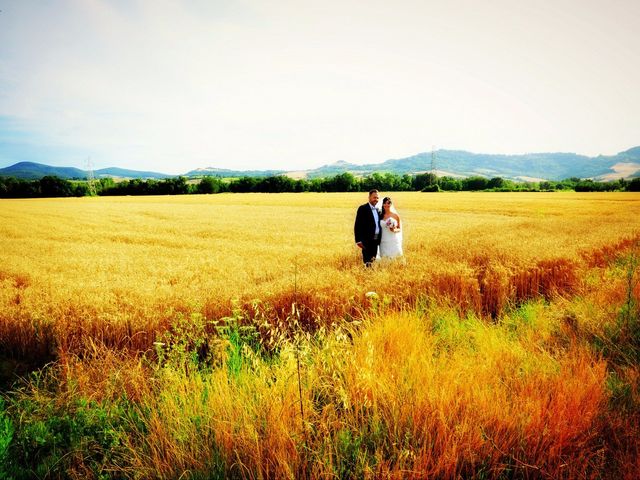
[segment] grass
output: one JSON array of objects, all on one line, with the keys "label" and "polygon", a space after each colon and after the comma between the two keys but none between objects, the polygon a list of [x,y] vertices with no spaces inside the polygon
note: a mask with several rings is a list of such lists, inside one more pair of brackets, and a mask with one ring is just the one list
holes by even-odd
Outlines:
[{"label": "grass", "polygon": [[372,289],[392,297],[395,304],[412,303],[423,294],[445,298],[461,308],[497,317],[508,303],[559,291],[574,291],[582,276],[583,255],[596,255],[601,262],[611,248],[637,235],[640,204],[635,194],[443,194],[432,196],[413,192],[393,194],[405,224],[406,263],[369,274],[362,272],[352,238],[353,210],[363,199],[358,194],[266,194],[158,197],[3,200],[0,221],[0,346],[14,357],[51,359],[57,351],[81,351],[87,338],[97,338],[116,348],[129,348],[140,351],[150,349],[159,332],[166,331],[176,316],[198,312],[208,318],[222,318],[241,308],[245,315],[284,319],[294,299],[294,282],[299,284],[297,301],[304,322],[314,327],[347,316],[356,316],[364,300],[362,293]]},{"label": "grass", "polygon": [[[137,478],[301,478],[366,478],[371,477],[464,478],[577,478],[613,475],[632,466],[634,445],[629,439],[620,443],[632,452],[627,456],[605,444],[612,428],[618,438],[638,433],[637,426],[621,424],[622,418],[637,420],[637,382],[634,403],[626,412],[611,409],[612,393],[631,388],[625,381],[610,378],[606,361],[593,354],[588,341],[569,342],[554,319],[554,307],[539,303],[523,306],[496,324],[472,315],[461,319],[455,311],[441,307],[425,311],[375,315],[358,324],[316,333],[298,344],[284,339],[277,356],[265,358],[241,340],[237,332],[227,338],[228,344],[218,357],[203,362],[178,348],[161,363],[102,352],[91,358],[68,357],[52,368],[51,375],[61,381],[54,385],[33,381],[13,394],[8,417],[19,419],[14,450],[32,453],[23,463],[38,462],[54,472],[79,472]],[[123,383],[139,392],[130,399],[127,390],[104,387]],[[53,445],[65,452],[85,452],[83,456],[63,456]],[[303,368],[300,383],[296,374],[298,357]],[[301,418],[298,402],[303,401],[305,416]]]},{"label": "grass", "polygon": [[5,390],[0,410],[0,476],[15,478],[633,478],[639,466],[637,440],[640,430],[640,370],[638,366],[638,225],[640,198],[633,194],[440,194],[398,193],[393,196],[405,224],[406,262],[362,269],[352,238],[353,211],[364,199],[355,194],[235,195],[2,201],[0,212],[0,345],[6,364],[43,366]]}]

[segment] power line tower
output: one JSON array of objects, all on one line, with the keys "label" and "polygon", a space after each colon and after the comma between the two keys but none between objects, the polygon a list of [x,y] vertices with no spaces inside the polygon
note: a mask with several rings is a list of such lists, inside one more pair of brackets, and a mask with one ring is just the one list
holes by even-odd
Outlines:
[{"label": "power line tower", "polygon": [[95,184],[95,179],[93,167],[93,164],[90,157],[88,157],[86,162],[87,174],[87,179],[89,191],[91,196],[96,196],[97,194]]},{"label": "power line tower", "polygon": [[436,168],[436,161],[435,148],[432,144],[431,156],[431,160],[430,171],[431,174],[430,177],[430,183],[435,182],[437,169]]}]

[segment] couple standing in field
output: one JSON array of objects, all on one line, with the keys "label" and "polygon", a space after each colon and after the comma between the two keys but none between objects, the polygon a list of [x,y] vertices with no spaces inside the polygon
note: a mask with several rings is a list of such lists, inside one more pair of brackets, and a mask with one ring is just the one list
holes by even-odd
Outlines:
[{"label": "couple standing in field", "polygon": [[355,242],[362,252],[363,263],[369,268],[377,258],[394,258],[403,256],[402,243],[402,234],[400,217],[394,207],[390,197],[385,197],[380,206],[378,190],[373,189],[369,193],[368,202],[360,206],[357,211],[354,227]]}]

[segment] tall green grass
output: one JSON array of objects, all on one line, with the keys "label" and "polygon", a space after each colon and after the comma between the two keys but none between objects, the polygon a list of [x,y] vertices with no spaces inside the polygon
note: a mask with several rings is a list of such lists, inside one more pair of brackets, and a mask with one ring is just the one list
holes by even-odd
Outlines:
[{"label": "tall green grass", "polygon": [[[292,338],[283,337],[269,353],[262,349],[253,330],[241,327],[235,319],[228,319],[214,335],[197,325],[203,318],[179,319],[174,330],[180,333],[157,342],[157,351],[136,358],[97,347],[82,358],[71,354],[10,393],[0,419],[0,438],[10,439],[3,466],[7,478],[449,478],[624,478],[635,460],[632,438],[638,431],[637,367],[635,384],[626,377],[616,377],[585,331],[568,330],[564,319],[570,310],[583,322],[573,302],[547,303],[538,299],[513,309],[494,322],[470,313],[462,316],[454,309],[434,304],[403,312],[371,313],[362,321]],[[619,395],[626,395],[626,408],[618,408]]]}]

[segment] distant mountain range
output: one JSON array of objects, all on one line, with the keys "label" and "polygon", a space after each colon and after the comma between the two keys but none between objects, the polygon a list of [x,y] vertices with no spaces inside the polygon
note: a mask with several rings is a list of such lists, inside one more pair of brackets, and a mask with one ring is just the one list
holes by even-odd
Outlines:
[{"label": "distant mountain range", "polygon": [[[295,172],[289,172],[281,170],[235,170],[210,167],[192,170],[182,175],[188,177],[200,177],[209,175],[227,178],[245,176],[261,177],[282,174],[310,178],[326,177],[347,172],[360,176],[375,173],[415,174],[432,171],[432,159],[437,175],[464,177],[477,175],[487,177],[500,177],[518,180],[559,180],[572,177],[611,180],[636,177],[640,176],[640,147],[635,147],[615,155],[591,157],[570,153],[537,153],[517,155],[487,154],[478,154],[464,151],[448,150],[420,153],[414,156],[398,159],[391,159],[381,163],[360,165],[340,161],[314,169]],[[47,175],[54,175],[67,179],[83,179],[87,177],[87,171],[71,167],[57,167],[30,162],[20,162],[5,168],[0,168],[0,176],[11,176],[24,179],[37,179]],[[94,171],[95,178],[150,179],[160,179],[174,176],[163,173],[131,170],[119,168],[107,168]]]},{"label": "distant mountain range", "polygon": [[[10,176],[22,179],[32,180],[41,178],[44,176],[56,176],[65,179],[87,179],[87,171],[72,167],[63,167],[51,166],[33,162],[20,162],[8,167],[0,168],[0,176]],[[152,178],[157,179],[168,178],[174,176],[162,173],[131,170],[115,167],[94,170],[94,178],[117,178],[132,179],[136,178],[143,179]]]},{"label": "distant mountain range", "polygon": [[281,170],[238,170],[224,169],[212,167],[207,167],[205,168],[199,168],[188,172],[182,175],[188,177],[214,176],[228,178],[244,176],[261,177],[279,175],[288,173],[287,171]]},{"label": "distant mountain range", "polygon": [[376,172],[390,172],[398,174],[414,174],[432,170],[432,157],[437,176],[449,175],[460,177],[476,176],[491,177],[500,177],[518,180],[559,180],[572,177],[610,180],[640,176],[640,147],[635,147],[612,156],[589,157],[570,153],[537,153],[517,155],[485,154],[478,154],[464,151],[446,150],[418,154],[407,158],[389,160],[376,164],[357,165],[344,162],[338,162],[305,172],[308,178],[321,177],[346,172],[350,172],[357,175],[364,175]]}]

